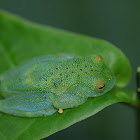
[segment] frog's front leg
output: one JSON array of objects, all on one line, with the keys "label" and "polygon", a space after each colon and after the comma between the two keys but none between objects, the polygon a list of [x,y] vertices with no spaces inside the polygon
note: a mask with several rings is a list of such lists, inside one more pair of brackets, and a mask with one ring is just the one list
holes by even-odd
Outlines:
[{"label": "frog's front leg", "polygon": [[61,115],[63,113],[63,109],[71,108],[76,107],[82,104],[86,101],[89,96],[89,94],[92,94],[92,90],[84,86],[85,85],[81,83],[79,84],[75,84],[70,87],[65,93],[58,93],[56,94],[54,99],[53,102],[53,106],[58,109],[60,110],[58,111]]},{"label": "frog's front leg", "polygon": [[0,100],[0,111],[5,113],[14,115],[18,116],[27,117],[32,117],[47,116],[51,115],[57,111],[53,106],[50,98],[47,93],[40,93],[32,92],[28,92],[26,93],[22,93],[5,98],[7,99]]},{"label": "frog's front leg", "polygon": [[61,115],[63,113],[63,109],[72,108],[80,105],[84,103],[87,99],[86,97],[81,97],[77,95],[75,95],[72,93],[66,93],[59,95],[56,97],[54,103],[53,101],[53,106],[58,109],[60,110],[58,111]]}]

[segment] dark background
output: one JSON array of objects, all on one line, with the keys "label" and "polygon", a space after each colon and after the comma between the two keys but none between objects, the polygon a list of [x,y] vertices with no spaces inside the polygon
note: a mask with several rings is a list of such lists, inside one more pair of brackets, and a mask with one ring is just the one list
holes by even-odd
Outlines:
[{"label": "dark background", "polygon": [[[140,57],[139,53],[140,49],[140,0],[26,0],[22,1],[16,0],[0,0],[0,8],[23,17],[29,20],[37,23],[44,24],[63,29],[87,35],[89,36],[101,38],[109,41],[114,44],[123,51],[130,61],[133,69],[133,73],[131,83],[126,87],[136,90],[135,81],[135,75],[137,67],[139,64]],[[66,129],[56,133],[46,139],[48,140],[62,139],[73,140],[109,140],[136,140],[136,123],[135,112],[130,108],[122,104],[115,104],[105,109],[94,116],[82,121],[77,123],[70,127]]]}]

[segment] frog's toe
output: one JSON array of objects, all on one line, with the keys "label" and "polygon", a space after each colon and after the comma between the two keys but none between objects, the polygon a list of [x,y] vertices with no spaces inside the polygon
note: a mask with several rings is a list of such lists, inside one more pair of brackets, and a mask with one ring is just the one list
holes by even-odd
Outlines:
[{"label": "frog's toe", "polygon": [[61,115],[63,113],[63,109],[59,109],[58,111]]}]

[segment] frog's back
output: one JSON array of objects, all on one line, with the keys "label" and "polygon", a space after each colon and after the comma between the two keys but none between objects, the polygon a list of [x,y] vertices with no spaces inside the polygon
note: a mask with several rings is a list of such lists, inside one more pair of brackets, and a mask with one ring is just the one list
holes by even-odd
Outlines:
[{"label": "frog's back", "polygon": [[[46,87],[46,82],[48,79],[47,78],[53,74],[50,72],[54,67],[55,69],[57,64],[58,65],[63,62],[64,59],[69,59],[72,57],[60,57],[52,55],[47,55],[49,56],[45,56],[37,57],[33,59],[23,63],[6,72],[1,75],[0,76],[0,90],[2,95],[4,96],[8,96],[13,93],[21,93],[25,91],[41,91],[40,85],[41,85],[45,84],[44,86]],[[41,82],[43,83],[40,83]]]}]

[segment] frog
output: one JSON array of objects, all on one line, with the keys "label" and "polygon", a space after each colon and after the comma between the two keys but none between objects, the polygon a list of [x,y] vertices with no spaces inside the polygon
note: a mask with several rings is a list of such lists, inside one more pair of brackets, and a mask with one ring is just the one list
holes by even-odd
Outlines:
[{"label": "frog", "polygon": [[87,56],[83,56],[71,55],[66,54],[64,55],[50,55],[38,56],[20,64],[9,70],[1,74],[0,75],[0,95],[2,98],[0,101],[0,112],[5,113],[11,115],[23,117],[36,117],[49,116],[53,114],[58,111],[58,113],[63,114],[63,110],[72,109],[79,106],[83,105],[89,98],[98,98],[103,95],[109,91],[114,87],[116,78],[113,72],[109,69],[101,55],[95,54]]}]

